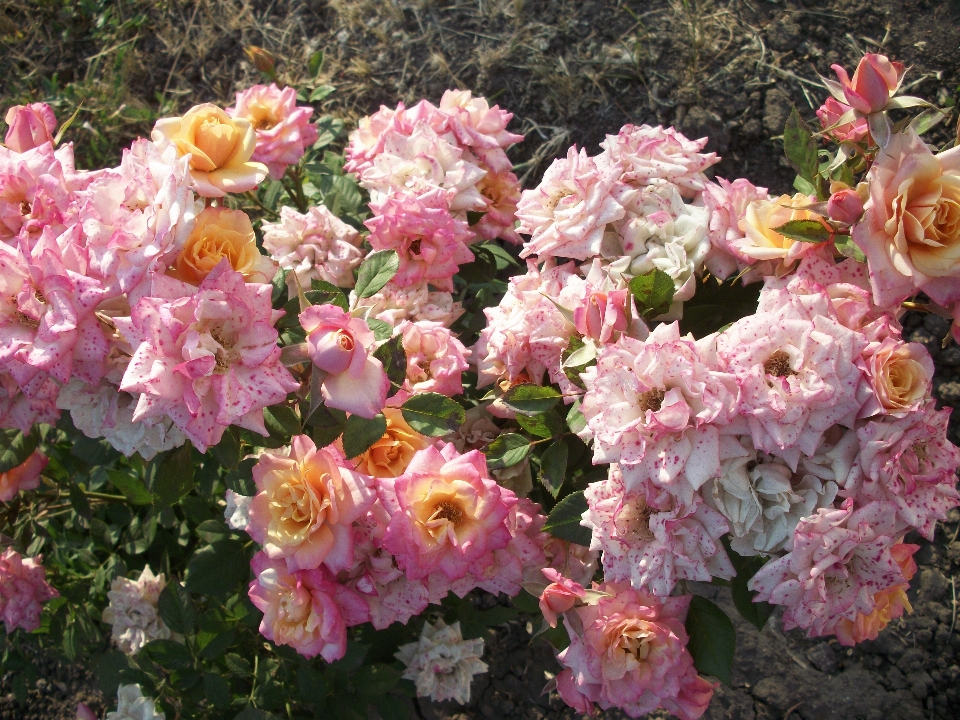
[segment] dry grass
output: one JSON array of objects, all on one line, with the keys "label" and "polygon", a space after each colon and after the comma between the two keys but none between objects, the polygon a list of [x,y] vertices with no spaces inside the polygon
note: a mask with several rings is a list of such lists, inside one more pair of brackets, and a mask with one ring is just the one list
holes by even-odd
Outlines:
[{"label": "dry grass", "polygon": [[[69,137],[94,146],[81,158],[90,164],[115,159],[129,138],[148,131],[156,115],[177,112],[198,101],[231,102],[234,91],[261,78],[243,55],[243,47],[257,44],[277,56],[281,79],[298,85],[308,81],[308,58],[322,50],[325,59],[319,82],[331,84],[337,91],[315,106],[319,112],[333,112],[350,123],[382,104],[413,103],[424,97],[436,101],[446,87],[459,86],[483,94],[515,112],[518,128],[529,136],[513,157],[530,180],[538,177],[547,162],[571,142],[591,146],[627,122],[672,123],[681,121],[689,107],[699,104],[734,129],[758,112],[747,102],[749,94],[778,85],[804,105],[814,105],[824,94],[813,87],[817,72],[829,71],[824,48],[832,43],[839,60],[849,62],[861,49],[885,46],[891,33],[837,33],[834,28],[860,21],[863,10],[852,0],[849,11],[780,9],[755,0],[309,0],[91,0],[62,4],[54,0],[0,0],[0,93],[7,101],[50,100],[64,118],[82,101],[81,119]],[[765,39],[771,25],[793,16],[806,28],[827,25],[840,41],[816,39],[777,52]]]}]

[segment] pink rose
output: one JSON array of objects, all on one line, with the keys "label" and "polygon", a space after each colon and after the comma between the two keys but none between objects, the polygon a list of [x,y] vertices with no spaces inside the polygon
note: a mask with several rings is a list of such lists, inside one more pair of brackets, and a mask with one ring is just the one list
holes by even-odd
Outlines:
[{"label": "pink rose", "polygon": [[848,498],[839,509],[821,508],[813,515],[801,520],[795,531],[792,551],[764,565],[748,583],[748,587],[757,593],[754,599],[784,606],[784,629],[805,628],[810,637],[828,634],[840,619],[854,620],[858,616],[874,611],[876,593],[905,581],[902,570],[891,553],[894,544],[896,508],[889,502],[872,502],[854,510],[852,498]]},{"label": "pink rose", "polygon": [[489,477],[484,456],[477,450],[460,455],[453,444],[446,444],[441,451],[432,446],[417,452],[404,474],[395,479],[379,478],[379,498],[390,517],[383,543],[385,548],[396,556],[399,567],[412,579],[422,578],[437,570],[452,581],[465,577],[473,563],[496,550],[506,547],[512,538],[506,523],[511,508],[518,502],[516,496],[499,485]]},{"label": "pink rose", "polygon": [[10,502],[21,490],[33,490],[39,486],[40,476],[49,459],[40,451],[36,449],[26,461],[6,472],[0,474],[0,502]]},{"label": "pink rose", "polygon": [[76,720],[99,720],[95,712],[85,703],[82,702],[78,704],[76,714]]},{"label": "pink rose", "polygon": [[556,686],[558,693],[563,701],[569,706],[581,713],[588,714],[593,714],[595,707],[592,700],[579,690],[571,669],[567,668],[556,676]]},{"label": "pink rose", "polygon": [[938,304],[947,306],[960,299],[960,146],[935,155],[912,129],[904,134],[893,134],[886,148],[881,149],[867,176],[869,199],[865,202],[863,220],[852,228],[853,239],[866,256],[875,302],[884,307],[895,305],[918,290],[923,291]]},{"label": "pink rose", "polygon": [[373,479],[346,468],[344,459],[334,450],[317,448],[307,435],[297,435],[292,438],[289,453],[264,452],[252,471],[258,492],[250,506],[250,523],[247,529],[252,538],[263,545],[264,552],[272,559],[285,558],[290,571],[313,569],[323,564],[335,572],[347,569],[353,564],[353,522],[364,515],[377,496]]},{"label": "pink rose", "polygon": [[719,177],[716,182],[706,181],[701,195],[697,202],[702,203],[707,210],[710,216],[708,229],[711,249],[705,261],[706,266],[711,273],[723,279],[730,276],[752,264],[754,259],[734,251],[734,243],[744,240],[744,234],[739,225],[744,218],[748,206],[755,201],[765,200],[769,198],[767,188],[755,186],[744,178],[739,178],[731,182]]},{"label": "pink rose", "polygon": [[375,250],[393,249],[398,253],[400,261],[399,270],[391,281],[402,288],[428,282],[441,290],[453,291],[452,278],[462,264],[472,262],[474,258],[466,244],[474,237],[466,222],[453,218],[447,209],[440,204],[438,195],[421,198],[406,194],[389,196],[377,209],[377,214],[364,223],[371,230],[368,240]]},{"label": "pink rose", "polygon": [[14,106],[8,109],[4,120],[9,126],[4,141],[7,147],[16,152],[21,153],[47,143],[53,143],[53,134],[57,126],[57,122],[51,107],[45,103],[36,103],[24,106]]},{"label": "pink rose", "polygon": [[828,202],[827,210],[829,218],[842,224],[851,225],[857,222],[863,214],[864,203],[855,190],[847,188],[833,193]]},{"label": "pink rose", "polygon": [[339,659],[346,653],[346,627],[369,621],[369,612],[366,602],[359,593],[338,582],[326,567],[292,572],[284,559],[272,561],[262,552],[253,557],[251,564],[256,579],[251,582],[248,591],[251,602],[264,613],[259,629],[264,637],[279,645],[289,645],[307,659],[320,655],[329,663]]},{"label": "pink rose", "polygon": [[622,583],[605,582],[595,588],[608,595],[594,604],[575,608],[582,631],[576,631],[569,619],[564,620],[572,643],[557,657],[562,665],[572,671],[572,675],[557,678],[562,698],[570,699],[577,708],[589,708],[595,701],[604,710],[614,707],[622,708],[630,717],[640,717],[660,707],[683,720],[696,720],[705,712],[712,696],[714,686],[699,676],[687,647],[688,638],[684,626],[692,595],[660,598],[633,589]]},{"label": "pink rose", "polygon": [[252,125],[256,133],[256,144],[251,160],[265,164],[269,170],[271,178],[278,180],[282,178],[287,166],[296,164],[304,154],[307,147],[316,142],[318,135],[317,127],[309,122],[314,108],[307,106],[297,106],[296,89],[289,86],[281,90],[273,82],[270,86],[256,85],[236,94],[236,105],[225,110],[231,117],[246,120]]},{"label": "pink rose", "polygon": [[3,621],[8,635],[18,627],[22,628],[25,632],[31,632],[40,626],[41,604],[51,599],[59,597],[59,593],[46,582],[46,571],[42,564],[42,557],[25,558],[15,551],[12,547],[8,547],[0,556],[0,617]]},{"label": "pink rose", "polygon": [[219,442],[226,427],[235,424],[266,436],[262,409],[286,400],[287,394],[299,388],[299,384],[282,364],[274,325],[283,313],[271,308],[271,285],[247,282],[223,259],[197,288],[165,276],[156,276],[152,290],[161,297],[143,297],[132,307],[130,316],[112,319],[135,350],[119,386],[122,390],[140,395],[132,421],[167,415],[202,452]]},{"label": "pink rose", "polygon": [[860,412],[861,418],[878,413],[901,416],[920,407],[930,395],[934,366],[928,350],[919,343],[905,343],[893,336],[887,336],[881,341],[873,341],[864,349],[859,363],[864,370],[874,396],[867,401]]},{"label": "pink rose", "polygon": [[441,323],[425,321],[411,322],[405,321],[396,327],[402,337],[402,343],[407,359],[407,370],[403,386],[390,403],[400,405],[411,396],[424,392],[434,392],[452,397],[463,392],[462,373],[470,367],[467,358],[471,354],[449,329],[445,328]]},{"label": "pink rose", "polygon": [[868,126],[866,118],[859,117],[850,122],[834,127],[843,115],[851,109],[849,105],[840,102],[833,97],[829,97],[816,113],[824,130],[831,128],[828,133],[839,142],[859,142],[868,136]]},{"label": "pink rose", "polygon": [[586,597],[586,592],[582,585],[564,577],[553,568],[543,568],[542,573],[552,582],[544,588],[540,596],[539,606],[544,618],[552,628],[557,626],[558,614],[565,613],[573,608],[578,600]]},{"label": "pink rose", "polygon": [[849,78],[845,69],[837,63],[831,66],[836,73],[842,86],[844,95],[849,105],[865,115],[883,110],[898,88],[905,72],[904,66],[898,62],[891,62],[886,56],[867,52],[860,61],[852,78]]},{"label": "pink rose", "polygon": [[371,355],[375,336],[363,320],[351,316],[332,304],[308,307],[299,314],[300,323],[307,333],[307,346],[310,357],[317,369],[327,373],[321,387],[325,405],[368,418],[374,417],[385,405],[390,383],[381,362]]}]

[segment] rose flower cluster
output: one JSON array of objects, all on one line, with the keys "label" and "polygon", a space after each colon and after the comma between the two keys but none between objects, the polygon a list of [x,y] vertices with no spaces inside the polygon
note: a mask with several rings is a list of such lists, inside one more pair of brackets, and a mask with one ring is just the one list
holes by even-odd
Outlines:
[{"label": "rose flower cluster", "polygon": [[[248,592],[265,639],[331,663],[345,656],[351,627],[369,623],[377,631],[427,613],[419,638],[395,652],[421,696],[468,702],[472,675],[486,671],[482,642],[428,608],[475,590],[536,598],[563,669],[549,686],[580,713],[618,707],[634,718],[662,708],[685,720],[702,717],[717,685],[699,674],[690,616],[700,603],[686,583],[736,579],[743,556],[763,559],[746,585],[755,601],[780,606],[784,625],[851,645],[869,639],[910,608],[906,593],[915,570],[911,530],[928,539],[960,499],[955,482],[960,453],[947,439],[948,414],[931,397],[934,367],[927,349],[902,337],[903,302],[953,319],[960,340],[960,148],[931,151],[910,124],[892,125],[886,113],[919,104],[898,94],[904,68],[880,55],[866,55],[852,77],[836,65],[817,140],[795,116],[786,151],[817,153],[820,137],[840,143],[833,160],[797,179],[798,193],[776,197],[746,180],[707,177],[718,158],[672,128],[628,125],[606,138],[596,156],[575,147],[553,162],[537,187],[522,191],[506,151],[523,137],[506,130],[513,115],[466,91],[448,90],[438,102],[385,108],[360,121],[345,149],[344,168],[369,195],[369,215],[339,217],[324,205],[285,207],[254,220],[237,207],[264,181],[297,182],[319,134],[293,88],[254,85],[225,110],[207,103],[156,123],[151,139],[134,141],[117,168],[77,172],[70,145],[56,147],[54,114],[44,104],[12,108],[0,157],[0,427],[29,432],[35,423],[54,423],[65,410],[78,431],[146,460],[188,442],[204,454],[236,425],[250,454],[248,496],[227,490],[225,521],[257,542]],[[151,641],[183,641],[159,616],[166,579],[146,567],[137,579],[114,578],[102,616],[118,648],[133,656]],[[38,628],[42,603],[57,596],[40,563],[8,548],[0,558],[0,609],[7,631]],[[717,283],[759,284],[756,310],[699,337],[680,329],[698,291]],[[483,302],[459,270],[492,249],[527,266]],[[48,459],[40,450],[0,476],[0,502],[37,488]],[[303,421],[280,442],[258,444],[270,406],[280,406]],[[479,305],[486,319],[474,344],[455,322]],[[424,423],[417,402],[447,403],[446,426]],[[155,710],[137,686],[123,686],[121,700]],[[562,457],[560,478],[548,479],[553,449]],[[582,463],[567,473],[567,451],[576,444]],[[360,450],[350,427],[374,428]],[[333,417],[317,436],[313,417]]]}]

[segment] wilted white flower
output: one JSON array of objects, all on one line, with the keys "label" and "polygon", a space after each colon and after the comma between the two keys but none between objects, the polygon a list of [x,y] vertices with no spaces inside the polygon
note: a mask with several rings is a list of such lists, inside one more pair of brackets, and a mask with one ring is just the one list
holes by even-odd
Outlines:
[{"label": "wilted white flower", "polygon": [[105,720],[165,720],[165,714],[161,711],[157,711],[154,700],[143,695],[140,686],[136,684],[122,685],[118,688],[118,707],[116,711],[107,713]]},{"label": "wilted white flower", "polygon": [[228,489],[225,494],[226,506],[224,512],[224,517],[227,524],[231,529],[240,530],[245,530],[250,522],[250,506],[253,500],[253,496],[247,496],[238,494]]},{"label": "wilted white flower", "polygon": [[56,402],[60,409],[69,411],[75,426],[88,437],[106,439],[114,448],[128,457],[136,453],[146,460],[150,460],[159,452],[163,452],[184,444],[186,437],[173,423],[171,419],[164,415],[142,419],[134,423],[132,417],[140,396],[121,391],[114,385],[104,381],[96,385],[90,385],[74,377],[60,392]]},{"label": "wilted white flower", "polygon": [[102,621],[112,625],[112,639],[123,652],[129,655],[136,655],[144,645],[153,640],[171,638],[172,633],[159,616],[157,605],[160,594],[166,585],[166,580],[163,573],[156,577],[147,565],[137,580],[120,577],[113,580],[111,590],[107,593],[109,604],[102,613]]},{"label": "wilted white flower", "polygon": [[354,292],[350,292],[350,306],[356,308],[355,313],[362,311],[365,319],[377,319],[395,326],[406,319],[412,322],[423,320],[439,322],[448,327],[463,314],[461,303],[453,301],[452,293],[440,291],[430,291],[427,283],[401,288],[389,281],[379,292],[366,298],[359,299]]},{"label": "wilted white flower", "polygon": [[705,500],[727,518],[731,525],[731,548],[742,556],[773,553],[792,549],[793,531],[802,518],[814,514],[818,508],[831,506],[838,492],[837,474],[846,475],[842,468],[849,470],[848,453],[857,454],[856,433],[849,431],[836,443],[823,442],[813,458],[803,457],[795,473],[784,459],[755,450],[748,435],[721,438],[721,476],[704,486],[701,491]]},{"label": "wilted white flower", "polygon": [[459,621],[447,626],[441,619],[434,626],[426,622],[419,641],[401,646],[395,656],[408,667],[402,677],[415,681],[418,697],[429,697],[435,701],[453,699],[462,704],[469,703],[471,676],[487,672],[487,665],[479,659],[483,652],[484,640],[480,638],[468,640],[463,639]]}]

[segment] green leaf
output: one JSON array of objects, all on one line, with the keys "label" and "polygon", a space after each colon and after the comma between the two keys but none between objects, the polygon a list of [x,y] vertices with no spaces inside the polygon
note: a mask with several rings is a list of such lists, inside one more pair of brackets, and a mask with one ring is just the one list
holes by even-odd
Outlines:
[{"label": "green leaf", "polygon": [[655,269],[647,273],[634,277],[629,284],[629,288],[635,300],[638,312],[642,317],[651,318],[664,314],[670,309],[675,291],[674,281],[670,276],[661,270]]},{"label": "green leaf", "polygon": [[373,318],[368,318],[366,322],[368,326],[374,334],[375,340],[379,342],[391,338],[393,334],[393,328],[389,323]]},{"label": "green leaf", "polygon": [[555,499],[564,481],[568,459],[568,447],[565,441],[561,438],[552,443],[543,453],[540,464],[540,481]]},{"label": "green leaf", "polygon": [[439,437],[455,431],[465,422],[465,411],[457,402],[440,394],[427,392],[415,395],[406,401],[401,408],[404,420],[418,433],[432,437]]},{"label": "green leaf", "polygon": [[835,245],[837,249],[843,256],[852,258],[859,262],[866,263],[866,257],[862,250],[853,242],[851,235],[837,235],[835,238]]},{"label": "green leaf", "polygon": [[227,488],[238,494],[249,496],[255,495],[257,491],[255,483],[252,477],[252,470],[257,462],[257,458],[248,458],[241,461],[235,470],[229,471],[224,478]]},{"label": "green leaf", "polygon": [[266,428],[271,435],[279,438],[288,439],[292,436],[300,433],[301,429],[301,424],[300,419],[295,410],[290,406],[283,404],[279,404],[265,408],[264,413],[264,423]]},{"label": "green leaf", "polygon": [[321,85],[314,89],[309,96],[309,102],[317,102],[324,99],[334,92],[335,92],[336,88],[330,85]]},{"label": "green leaf", "polygon": [[258,708],[248,707],[235,716],[234,720],[279,720],[277,716],[274,714]]},{"label": "green leaf", "polygon": [[486,213],[482,212],[472,211],[467,211],[467,221],[469,226],[473,226],[480,222]]},{"label": "green leaf", "polygon": [[385,434],[387,425],[385,415],[379,414],[373,418],[369,419],[356,415],[352,415],[347,418],[343,434],[343,444],[344,454],[349,458],[354,458],[365,452],[368,448]]},{"label": "green leaf", "polygon": [[297,691],[299,699],[304,702],[314,704],[324,702],[329,691],[327,683],[324,676],[308,665],[304,664],[298,669],[297,678]]},{"label": "green leaf", "polygon": [[538,415],[546,412],[555,407],[562,397],[559,391],[551,387],[532,384],[523,384],[513,386],[501,397],[501,401],[515,412],[527,415]]},{"label": "green leaf", "polygon": [[819,166],[817,148],[811,131],[794,108],[786,122],[783,137],[785,155],[790,163],[802,178],[814,185]]},{"label": "green leaf", "polygon": [[353,675],[353,684],[357,691],[364,695],[381,695],[392,689],[400,679],[402,673],[390,665],[383,663],[375,663],[363,666]]},{"label": "green leaf", "polygon": [[373,703],[376,708],[379,715],[382,720],[408,720],[410,717],[410,708],[404,700],[394,695],[384,695],[373,698]]},{"label": "green leaf", "polygon": [[218,634],[205,645],[202,648],[199,653],[200,657],[206,659],[216,659],[223,655],[232,645],[236,638],[236,631],[230,630]]},{"label": "green leaf", "polygon": [[554,536],[580,545],[589,546],[591,539],[591,531],[580,524],[582,515],[588,508],[583,491],[578,491],[562,499],[552,510],[542,529]]},{"label": "green leaf", "polygon": [[399,255],[393,250],[381,250],[370,254],[359,267],[358,277],[355,288],[356,298],[366,298],[372,296],[384,287],[386,283],[393,278],[399,267]]},{"label": "green leaf", "polygon": [[154,496],[149,492],[140,478],[128,474],[122,471],[109,469],[107,472],[107,476],[111,484],[119,490],[132,504],[139,505],[148,505],[154,503]]},{"label": "green leaf", "polygon": [[308,72],[311,78],[315,78],[318,76],[324,65],[324,53],[321,51],[315,51],[310,57],[308,61]]},{"label": "green leaf", "polygon": [[0,473],[4,473],[24,463],[36,449],[39,443],[39,429],[35,425],[27,435],[15,429],[0,429]]},{"label": "green leaf", "polygon": [[702,596],[693,595],[685,625],[689,638],[688,649],[693,658],[696,669],[703,674],[716,677],[729,686],[731,682],[731,675],[736,643],[736,635],[734,625],[728,616],[715,604]]},{"label": "green leaf", "polygon": [[760,630],[764,627],[774,608],[771,604],[764,602],[752,602],[756,594],[747,587],[749,582],[756,573],[766,563],[766,558],[759,556],[744,557],[738,554],[730,546],[728,536],[723,536],[721,539],[728,556],[736,571],[736,575],[730,582],[732,598],[735,606],[742,617]]},{"label": "green leaf", "polygon": [[192,658],[188,649],[183,643],[168,639],[159,639],[148,642],[141,650],[148,658],[167,670],[175,670],[187,667],[192,664]]},{"label": "green leaf", "polygon": [[567,414],[566,421],[568,427],[574,434],[581,432],[587,425],[586,419],[580,408],[582,403],[578,399],[571,407]]},{"label": "green leaf", "polygon": [[487,465],[490,470],[511,467],[520,463],[527,457],[531,448],[530,440],[523,436],[515,433],[505,433],[500,435],[491,443],[485,447],[483,451],[487,459]]},{"label": "green leaf", "polygon": [[243,545],[240,541],[233,539],[225,539],[210,544],[197,551],[190,560],[187,566],[187,574],[185,586],[186,592],[212,595],[223,595],[235,592],[240,582],[246,579],[249,571]]},{"label": "green leaf", "polygon": [[183,589],[180,583],[172,580],[166,586],[159,596],[158,603],[158,611],[163,622],[173,631],[182,635],[190,635],[193,631],[195,619],[195,612],[189,596]]},{"label": "green leaf", "polygon": [[521,612],[531,614],[539,613],[540,611],[538,598],[533,596],[528,591],[522,589],[518,595],[511,598],[512,604]]},{"label": "green leaf", "polygon": [[543,438],[550,438],[563,432],[563,424],[560,418],[553,409],[547,413],[529,416],[522,414],[517,414],[516,420],[522,429],[535,436]]},{"label": "green leaf", "polygon": [[391,384],[395,390],[400,388],[406,378],[407,364],[407,355],[402,343],[402,334],[397,334],[379,347],[373,354],[374,358],[380,360]]},{"label": "green leaf", "polygon": [[129,657],[117,650],[109,650],[94,661],[94,672],[97,679],[97,683],[104,694],[108,696],[115,695],[118,687],[121,683],[121,672],[131,668]]},{"label": "green leaf", "polygon": [[340,410],[327,407],[321,403],[308,418],[306,423],[310,437],[318,447],[325,447],[335,441],[343,433],[347,418],[346,413]]},{"label": "green leaf", "polygon": [[157,506],[161,508],[172,506],[193,489],[194,485],[193,481],[195,468],[191,455],[191,446],[187,444],[165,455],[159,464],[151,463],[155,470],[152,476],[149,486],[156,500]]},{"label": "green leaf", "polygon": [[481,249],[489,253],[494,257],[496,264],[496,269],[499,271],[504,270],[510,267],[519,268],[521,265],[508,250],[493,241],[489,241],[479,246],[473,246],[472,250]]},{"label": "green leaf", "polygon": [[798,175],[794,179],[793,185],[796,190],[806,195],[816,195],[816,187],[810,182]]},{"label": "green leaf", "polygon": [[833,235],[833,231],[818,220],[806,219],[808,220],[791,220],[773,229],[773,231],[778,233],[789,239],[802,242],[819,243],[829,240]]},{"label": "green leaf", "polygon": [[87,498],[82,489],[77,484],[70,484],[69,489],[69,496],[71,504],[78,515],[89,521],[92,517],[91,507]]},{"label": "green leaf", "polygon": [[229,707],[231,700],[231,688],[229,682],[216,673],[206,672],[203,676],[203,681],[204,695],[207,701],[216,708],[223,709]]},{"label": "green leaf", "polygon": [[226,469],[234,469],[238,466],[240,459],[240,444],[239,435],[235,427],[231,426],[225,430],[220,442],[216,445],[208,448],[208,452]]}]

